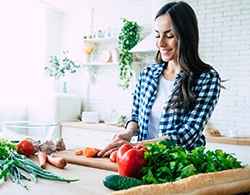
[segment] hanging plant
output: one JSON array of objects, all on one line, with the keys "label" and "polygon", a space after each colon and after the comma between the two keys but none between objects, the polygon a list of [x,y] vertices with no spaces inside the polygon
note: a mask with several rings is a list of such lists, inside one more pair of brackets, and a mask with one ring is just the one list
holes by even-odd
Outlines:
[{"label": "hanging plant", "polygon": [[119,73],[119,76],[121,83],[119,84],[124,90],[128,88],[133,74],[132,71],[132,61],[133,63],[132,57],[132,53],[129,52],[138,42],[140,38],[140,34],[141,28],[137,23],[138,22],[128,21],[127,19],[123,18],[123,26],[119,35],[119,44],[118,44],[120,51]]}]

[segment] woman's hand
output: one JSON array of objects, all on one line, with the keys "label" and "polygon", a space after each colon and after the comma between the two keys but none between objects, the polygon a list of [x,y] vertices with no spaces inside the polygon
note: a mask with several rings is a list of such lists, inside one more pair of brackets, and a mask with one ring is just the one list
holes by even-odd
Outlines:
[{"label": "woman's hand", "polygon": [[98,153],[98,156],[103,157],[108,156],[114,151],[119,149],[123,144],[128,143],[132,145],[130,142],[132,137],[134,136],[129,132],[123,132],[125,133],[117,134],[115,135],[110,143],[102,150]]},{"label": "woman's hand", "polygon": [[98,156],[101,157],[109,156],[112,152],[119,149],[123,144],[128,143],[132,145],[136,145],[131,143],[130,142],[133,136],[137,133],[138,129],[138,127],[137,122],[133,121],[130,121],[128,124],[125,132],[118,134],[115,135],[110,143],[102,150],[98,153]]}]

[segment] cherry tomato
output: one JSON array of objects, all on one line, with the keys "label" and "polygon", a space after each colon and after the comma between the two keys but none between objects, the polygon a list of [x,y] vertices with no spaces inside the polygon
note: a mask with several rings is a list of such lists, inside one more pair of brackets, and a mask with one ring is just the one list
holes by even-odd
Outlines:
[{"label": "cherry tomato", "polygon": [[27,140],[24,140],[20,141],[17,145],[18,148],[17,153],[24,155],[27,157],[28,157],[33,154],[35,149],[31,141]]},{"label": "cherry tomato", "polygon": [[116,162],[117,152],[118,151],[113,151],[110,156],[109,159],[111,162]]}]

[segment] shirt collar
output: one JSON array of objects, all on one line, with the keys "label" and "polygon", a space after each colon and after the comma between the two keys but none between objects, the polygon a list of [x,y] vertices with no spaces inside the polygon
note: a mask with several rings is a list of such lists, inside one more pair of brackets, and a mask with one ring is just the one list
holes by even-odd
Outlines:
[{"label": "shirt collar", "polygon": [[165,63],[164,65],[164,63],[160,64],[156,64],[155,66],[155,69],[154,74],[155,78],[158,78],[162,72],[164,68]]},{"label": "shirt collar", "polygon": [[[154,75],[157,79],[159,77],[163,70],[165,65],[164,63],[160,64],[156,64],[155,67]],[[180,78],[182,75],[184,71],[182,69],[176,76],[175,80],[180,79]]]}]

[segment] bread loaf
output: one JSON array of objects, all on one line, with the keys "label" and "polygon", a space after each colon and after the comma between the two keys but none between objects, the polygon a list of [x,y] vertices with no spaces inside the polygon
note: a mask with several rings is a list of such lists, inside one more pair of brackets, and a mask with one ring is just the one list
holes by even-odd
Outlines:
[{"label": "bread loaf", "polygon": [[199,174],[174,182],[169,182],[161,184],[153,184],[140,186],[132,188],[127,190],[123,190],[111,193],[113,195],[179,195],[183,194],[188,195],[230,195],[242,193],[246,192],[250,192],[250,167],[247,168],[227,170],[218,172]]},{"label": "bread loaf", "polygon": [[205,131],[205,135],[221,135],[221,134],[218,130],[214,129],[208,129],[206,130]]}]

